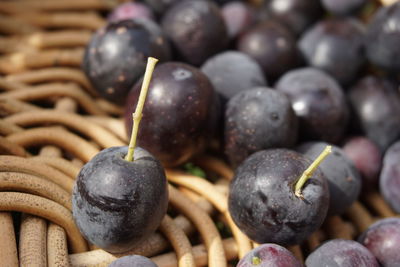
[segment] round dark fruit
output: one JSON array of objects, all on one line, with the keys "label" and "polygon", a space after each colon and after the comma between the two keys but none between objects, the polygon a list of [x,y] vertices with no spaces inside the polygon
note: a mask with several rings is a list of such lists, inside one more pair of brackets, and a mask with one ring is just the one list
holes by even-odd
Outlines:
[{"label": "round dark fruit", "polygon": [[353,18],[329,19],[320,21],[304,33],[299,41],[299,47],[306,61],[309,65],[323,70],[330,74],[339,82],[343,84],[347,84],[353,81],[357,76],[365,60],[364,49],[364,27],[361,22]]},{"label": "round dark fruit", "polygon": [[158,228],[167,210],[168,202],[167,182],[163,167],[157,159],[145,150],[141,148],[135,148],[134,161],[126,161],[124,158],[128,151],[128,147],[112,147],[103,150],[83,166],[77,177],[72,198],[72,209],[75,222],[84,237],[93,244],[111,253],[121,253],[136,247]]},{"label": "round dark fruit", "polygon": [[138,255],[128,255],[130,256],[125,256],[118,259],[112,262],[108,267],[159,267],[155,263],[146,257]]},{"label": "round dark fruit", "polygon": [[225,153],[229,160],[231,165],[235,167],[245,160],[252,153],[269,148],[288,147],[294,146],[297,140],[298,130],[298,125],[297,118],[286,95],[278,91],[263,87],[259,87],[239,93],[228,101],[225,116],[225,128],[224,132],[225,144]]},{"label": "round dark fruit", "polygon": [[239,261],[236,267],[252,267],[256,266],[261,267],[301,267],[303,266],[298,260],[290,251],[283,247],[276,244],[267,243],[269,244],[262,244],[249,252]]},{"label": "round dark fruit", "polygon": [[210,58],[202,65],[201,69],[208,77],[213,85],[216,92],[220,95],[221,99],[224,104],[237,93],[257,87],[262,86],[266,86],[266,81],[260,65],[247,55],[237,51],[225,51],[227,52],[220,53]]},{"label": "round dark fruit", "polygon": [[[143,117],[137,140],[139,146],[144,148],[154,155],[166,166],[176,166],[186,161],[195,154],[200,152],[205,148],[206,142],[216,131],[217,121],[220,117],[220,110],[218,105],[219,99],[206,75],[196,68],[183,63],[171,63],[160,64],[154,71],[152,80],[150,84],[146,102],[143,112]],[[141,80],[134,87],[129,94],[125,111],[125,124],[129,137],[132,126],[132,113],[134,112],[140,91]]]},{"label": "round dark fruit", "polygon": [[400,2],[396,1],[391,5],[381,7],[374,15],[368,26],[366,39],[365,42],[367,52],[367,56],[370,62],[384,69],[398,73],[400,69]]},{"label": "round dark fruit", "polygon": [[287,94],[292,104],[294,110],[299,119],[300,124],[300,135],[303,140],[320,140],[332,143],[338,143],[342,138],[345,132],[349,115],[349,111],[343,91],[339,84],[329,75],[322,71],[317,69],[308,67],[309,68],[302,68],[287,72],[280,79],[275,86],[277,89]]},{"label": "round dark fruit", "polygon": [[146,19],[137,19],[135,20],[126,20],[110,23],[96,32],[87,46],[85,52],[82,66],[83,70],[98,93],[108,100],[120,104],[125,103],[126,97],[130,89],[140,76],[144,74],[147,58],[151,56],[155,57],[162,61],[170,60],[170,49],[168,41],[155,23]]},{"label": "round dark fruit", "polygon": [[363,179],[362,187],[368,189],[375,188],[377,184],[381,168],[382,162],[382,154],[378,146],[368,138],[361,136],[357,136],[349,139],[345,142],[342,149],[345,154],[353,163],[358,170],[361,175]]},{"label": "round dark fruit", "polygon": [[358,11],[368,2],[370,1],[367,0],[321,0],[321,2],[324,8],[331,13],[335,15],[340,15],[340,16],[353,14],[354,13]]},{"label": "round dark fruit", "polygon": [[150,6],[154,11],[155,12],[160,15],[164,14],[166,11],[167,10],[174,5],[183,0],[144,0],[144,2]]},{"label": "round dark fruit", "polygon": [[333,267],[380,267],[375,257],[369,250],[359,243],[352,240],[334,239],[324,243],[311,253],[307,258],[305,264],[308,267],[322,267],[320,266]]},{"label": "round dark fruit", "polygon": [[202,1],[181,1],[170,8],[162,18],[162,28],[172,42],[173,46],[184,61],[191,64],[199,66],[208,58],[225,48],[228,43],[228,37],[225,23],[219,8],[216,4],[209,1],[204,0]]},{"label": "round dark fruit", "polygon": [[138,18],[154,20],[154,16],[152,10],[146,5],[142,3],[136,2],[127,2],[117,6],[109,15],[108,17],[108,21],[117,21],[129,19],[136,19]]},{"label": "round dark fruit", "polygon": [[295,36],[284,26],[274,21],[269,20],[253,28],[245,33],[239,38],[237,46],[238,46],[238,50],[247,54],[259,63],[268,79],[277,79],[282,74],[289,70],[298,66],[299,64],[299,52],[297,48]]},{"label": "round dark fruit", "polygon": [[388,148],[384,156],[383,161],[383,165],[379,180],[380,184],[380,191],[383,196],[388,204],[396,211],[394,212],[400,213],[400,141],[398,141]]},{"label": "round dark fruit", "polygon": [[381,151],[385,151],[388,147],[400,137],[400,93],[396,85],[387,79],[371,76],[367,76],[359,81],[348,93],[348,98],[353,110],[355,123],[359,124],[365,135],[380,147]]},{"label": "round dark fruit", "polygon": [[[330,204],[328,213],[331,215],[335,215],[344,213],[358,198],[361,190],[362,180],[357,170],[351,161],[347,158],[342,149],[332,145],[332,153],[319,166],[320,169],[324,174],[327,180],[330,193]],[[300,145],[297,150],[312,159],[316,158],[320,153],[328,144],[324,142],[310,142]]]},{"label": "round dark fruit", "polygon": [[386,218],[377,221],[373,224],[359,237],[358,241],[366,247],[375,256],[382,267],[395,267],[400,266],[400,255],[399,251],[400,245],[400,218]]},{"label": "round dark fruit", "polygon": [[294,151],[286,149],[270,149],[257,152],[248,157],[237,169],[230,186],[229,197],[229,210],[236,225],[251,239],[259,243],[276,243],[283,246],[302,243],[311,234],[319,228],[325,219],[329,203],[329,192],[326,180],[322,172],[317,169],[302,188],[302,198],[295,195],[294,185],[312,162],[306,157]]},{"label": "round dark fruit", "polygon": [[272,17],[280,22],[284,24],[288,27],[297,35],[299,35],[322,16],[323,12],[321,5],[319,0],[270,0],[265,2],[265,9],[261,12],[265,12],[262,16]]},{"label": "round dark fruit", "polygon": [[248,4],[243,2],[238,1],[235,1],[224,4],[221,8],[221,12],[225,22],[227,29],[228,35],[232,40],[238,36],[242,33],[254,23],[256,19],[255,12]]}]

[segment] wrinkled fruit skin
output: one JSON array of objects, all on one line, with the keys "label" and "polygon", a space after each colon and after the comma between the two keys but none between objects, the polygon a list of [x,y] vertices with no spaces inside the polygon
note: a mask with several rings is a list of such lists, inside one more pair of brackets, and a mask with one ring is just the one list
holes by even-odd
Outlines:
[{"label": "wrinkled fruit skin", "polygon": [[[303,266],[298,260],[290,251],[283,247],[276,244],[263,244],[247,253],[239,262],[236,267],[256,267],[254,266],[261,267],[301,267]],[[256,257],[260,259],[261,263],[257,265],[253,264],[253,258]]]},{"label": "wrinkled fruit skin", "polygon": [[305,263],[307,267],[319,267],[323,266],[334,267],[380,267],[375,257],[369,250],[359,243],[355,241],[351,240],[335,239],[326,242],[320,246],[310,254],[307,258]]},{"label": "wrinkled fruit skin", "polygon": [[138,245],[157,229],[167,210],[168,200],[167,182],[164,171],[159,161],[142,148],[136,148],[133,162],[126,161],[124,157],[127,153],[127,147],[111,147],[100,152],[92,160],[85,164],[78,175],[72,196],[73,214],[75,221],[83,236],[90,242],[103,249],[112,253],[122,253]]},{"label": "wrinkled fruit skin", "polygon": [[93,36],[86,48],[83,60],[82,68],[86,75],[97,92],[104,98],[117,104],[124,104],[128,93],[135,82],[144,74],[147,60],[149,56],[155,57],[161,61],[166,61],[170,59],[170,47],[168,41],[157,24],[149,20],[141,19],[125,20],[109,23],[105,27],[98,30]]},{"label": "wrinkled fruit skin", "polygon": [[155,263],[146,257],[138,255],[128,255],[130,256],[126,256],[119,258],[111,263],[108,267],[159,267]]},{"label": "wrinkled fruit skin", "polygon": [[326,179],[318,169],[305,184],[302,191],[304,199],[298,198],[294,193],[294,185],[304,171],[312,163],[309,159],[299,153],[286,149],[270,149],[254,153],[243,162],[237,169],[230,187],[229,202],[229,210],[236,225],[251,239],[259,243],[276,243],[283,246],[301,243],[312,233],[319,228],[325,219],[329,203],[329,193]]},{"label": "wrinkled fruit skin", "polygon": [[[154,155],[166,166],[171,167],[181,164],[204,149],[207,141],[216,132],[217,120],[220,119],[219,99],[206,75],[196,68],[184,63],[171,62],[158,65],[154,71],[143,112],[143,116],[138,135],[138,145],[144,148]],[[141,80],[134,87],[129,94],[125,111],[125,124],[129,137],[132,127],[132,114],[135,110],[140,92]]]}]

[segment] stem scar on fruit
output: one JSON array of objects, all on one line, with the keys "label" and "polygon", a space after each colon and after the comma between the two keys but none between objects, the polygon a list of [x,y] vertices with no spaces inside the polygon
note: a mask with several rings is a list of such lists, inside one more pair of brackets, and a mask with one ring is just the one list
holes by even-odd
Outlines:
[{"label": "stem scar on fruit", "polygon": [[126,156],[125,155],[125,160],[129,161],[133,161],[134,153],[134,149],[136,145],[136,141],[140,122],[142,117],[142,113],[149,86],[151,79],[155,66],[158,61],[158,59],[149,56],[148,60],[143,80],[139,97],[137,105],[135,111],[132,115],[133,121],[132,132],[128,148],[128,152]]},{"label": "stem scar on fruit", "polygon": [[332,151],[332,146],[328,145],[314,161],[303,173],[299,179],[297,181],[295,185],[295,195],[303,200],[304,198],[302,194],[302,188],[306,182],[313,174],[317,168],[325,159]]}]

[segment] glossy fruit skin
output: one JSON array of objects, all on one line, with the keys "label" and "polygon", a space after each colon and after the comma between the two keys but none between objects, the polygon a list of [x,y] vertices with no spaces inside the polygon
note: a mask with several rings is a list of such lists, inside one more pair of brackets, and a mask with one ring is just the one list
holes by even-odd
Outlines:
[{"label": "glossy fruit skin", "polygon": [[399,251],[400,243],[400,218],[386,218],[378,221],[373,224],[359,237],[358,241],[365,246],[368,250],[372,252],[382,267],[395,267],[400,266],[400,255]]},{"label": "glossy fruit skin", "polygon": [[153,21],[142,19],[126,20],[108,23],[105,27],[98,30],[93,36],[86,48],[83,60],[82,68],[85,73],[96,90],[100,95],[108,100],[118,104],[124,104],[129,91],[138,78],[144,74],[147,58],[151,56],[163,61],[169,60],[170,56],[170,49],[168,41],[157,25]]},{"label": "glossy fruit skin", "polygon": [[308,65],[321,69],[333,76],[336,80],[342,84],[348,84],[356,78],[365,61],[364,48],[364,35],[365,29],[361,22],[353,18],[333,18],[322,20],[317,23],[306,31],[301,37],[298,43],[300,49]]},{"label": "glossy fruit skin", "polygon": [[252,153],[269,148],[290,147],[294,146],[297,140],[298,132],[298,122],[289,100],[283,93],[266,87],[259,87],[239,93],[229,100],[225,114],[225,128],[224,132],[225,144],[225,149],[224,151],[232,166],[236,167],[248,157]]},{"label": "glossy fruit skin", "polygon": [[[195,154],[201,152],[205,147],[207,141],[216,131],[217,122],[220,118],[219,99],[206,75],[196,68],[184,63],[171,62],[158,65],[154,71],[143,112],[143,116],[138,135],[138,145],[144,148],[154,155],[166,166],[176,166],[186,161]],[[125,111],[125,124],[129,137],[132,127],[132,114],[135,110],[141,87],[141,80],[133,88],[129,94]]]},{"label": "glossy fruit skin", "polygon": [[353,163],[358,170],[361,175],[363,180],[362,185],[364,189],[371,189],[376,187],[378,180],[381,168],[382,162],[382,154],[378,146],[373,142],[369,139],[363,136],[356,136],[346,140],[343,146],[343,151],[346,155]]},{"label": "glossy fruit skin", "polygon": [[238,50],[247,54],[258,62],[262,68],[268,80],[269,79],[277,79],[281,75],[287,71],[298,66],[300,62],[299,52],[296,45],[295,37],[287,28],[275,21],[269,20],[256,26],[242,35],[239,39],[237,45]]},{"label": "glossy fruit skin", "polygon": [[108,267],[159,267],[155,263],[146,257],[138,255],[128,255],[130,256],[126,256],[119,258],[111,263]]},{"label": "glossy fruit skin", "polygon": [[215,55],[211,57],[202,65],[201,70],[207,75],[214,87],[214,88],[219,95],[223,104],[225,104],[231,97],[240,92],[251,89],[255,87],[266,86],[267,83],[261,68],[257,62],[245,54],[237,51],[227,51]]},{"label": "glossy fruit skin", "polygon": [[187,63],[197,66],[201,65],[206,59],[224,49],[228,43],[228,38],[226,26],[223,18],[218,6],[212,2],[204,0],[205,1],[182,1],[169,8],[162,19],[162,28],[170,40],[180,57]]},{"label": "glossy fruit skin", "polygon": [[350,240],[337,239],[333,239],[324,243],[311,253],[307,258],[305,263],[307,267],[319,267],[323,266],[332,267],[380,267],[376,259],[372,253],[366,248],[356,241]]},{"label": "glossy fruit skin", "polygon": [[251,239],[259,243],[276,243],[283,246],[288,245],[298,244],[305,240],[312,233],[320,227],[325,218],[329,203],[329,193],[326,179],[318,169],[306,183],[303,188],[304,200],[294,195],[294,185],[306,168],[311,164],[311,160],[296,152],[286,149],[270,149],[257,152],[248,157],[236,170],[234,177],[231,183],[228,202],[230,214],[238,227]]},{"label": "glossy fruit skin", "polygon": [[343,16],[352,14],[360,10],[368,1],[369,0],[321,0],[321,2],[324,8],[328,11],[335,15]]},{"label": "glossy fruit skin", "polygon": [[300,125],[300,135],[303,140],[320,140],[332,143],[338,143],[342,138],[345,132],[349,115],[349,111],[343,90],[340,86],[331,76],[320,70],[309,67],[289,71],[279,79],[275,85],[276,89],[287,94],[292,103],[292,106],[299,119]]},{"label": "glossy fruit skin", "polygon": [[277,20],[286,25],[291,31],[297,35],[299,35],[311,25],[319,19],[323,13],[323,11],[319,0],[272,0],[268,1],[265,1],[265,8],[263,16],[268,17],[272,17]]},{"label": "glossy fruit skin", "polygon": [[366,46],[367,56],[370,62],[382,68],[396,73],[400,71],[400,49],[399,51],[400,43],[400,2],[397,1],[391,5],[382,7],[375,13],[368,26],[366,38],[365,42]]},{"label": "glossy fruit skin", "polygon": [[161,15],[165,13],[168,9],[177,3],[182,1],[184,0],[144,0],[145,3],[151,7],[154,11],[156,13],[159,15]]},{"label": "glossy fruit skin", "polygon": [[255,23],[256,19],[255,11],[251,7],[249,4],[239,1],[233,1],[228,3],[227,3],[221,7],[221,12],[225,22],[227,28],[228,36],[232,39],[234,39],[242,33],[254,23]]},{"label": "glossy fruit skin", "polygon": [[348,93],[348,98],[353,111],[355,123],[358,123],[365,135],[380,147],[381,151],[385,151],[388,147],[400,137],[400,95],[395,84],[386,79],[372,76],[368,76],[361,79]]},{"label": "glossy fruit skin", "polygon": [[[290,251],[283,247],[276,244],[269,243],[267,244],[262,244],[249,252],[239,261],[236,267],[252,267],[256,266],[261,267],[301,267],[303,266],[298,260]],[[252,263],[254,257],[261,259],[261,263],[256,265]]]},{"label": "glossy fruit skin", "polygon": [[142,148],[136,147],[133,162],[126,161],[124,157],[127,153],[127,147],[112,147],[101,151],[82,168],[77,178],[72,197],[72,209],[74,219],[83,236],[90,242],[111,253],[121,253],[136,247],[158,228],[167,211],[168,199],[167,182],[164,171],[159,161]]},{"label": "glossy fruit skin", "polygon": [[[328,214],[331,215],[339,215],[343,213],[358,199],[361,189],[362,181],[359,173],[352,162],[346,156],[342,149],[336,146],[332,145],[332,153],[318,166],[324,174],[328,182],[328,186],[330,193],[330,202]],[[296,150],[307,156],[311,159],[315,159],[324,149],[329,144],[324,142],[308,142],[300,145]]]},{"label": "glossy fruit skin", "polygon": [[383,196],[388,204],[398,213],[400,213],[400,141],[398,141],[388,148],[384,156],[383,161],[383,165],[380,177],[379,183],[380,187],[380,191]]},{"label": "glossy fruit skin", "polygon": [[117,21],[129,19],[136,19],[138,18],[154,20],[154,15],[151,9],[146,5],[142,3],[136,2],[127,2],[117,6],[109,15],[107,19],[109,21]]}]

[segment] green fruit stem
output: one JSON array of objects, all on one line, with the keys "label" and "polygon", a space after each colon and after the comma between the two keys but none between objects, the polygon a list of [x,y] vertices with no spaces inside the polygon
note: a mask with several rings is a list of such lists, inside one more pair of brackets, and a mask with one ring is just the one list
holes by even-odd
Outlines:
[{"label": "green fruit stem", "polygon": [[295,186],[295,195],[298,197],[303,199],[302,190],[303,187],[306,182],[313,174],[317,168],[325,159],[332,151],[332,147],[328,145],[314,161],[303,173],[302,175],[296,183]]},{"label": "green fruit stem", "polygon": [[132,131],[127,155],[125,156],[125,160],[129,161],[133,161],[134,155],[134,149],[136,146],[136,141],[140,122],[142,118],[142,113],[149,86],[151,79],[155,66],[158,61],[158,59],[149,56],[148,60],[145,73],[141,88],[140,94],[137,105],[135,111],[132,115],[133,121]]}]

